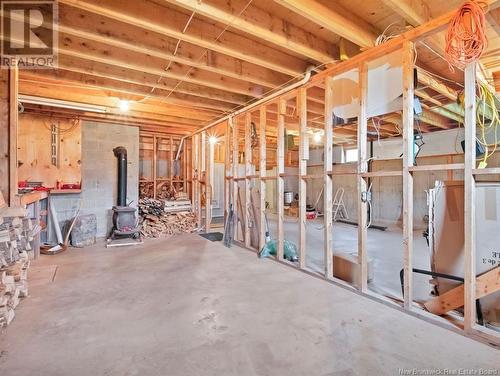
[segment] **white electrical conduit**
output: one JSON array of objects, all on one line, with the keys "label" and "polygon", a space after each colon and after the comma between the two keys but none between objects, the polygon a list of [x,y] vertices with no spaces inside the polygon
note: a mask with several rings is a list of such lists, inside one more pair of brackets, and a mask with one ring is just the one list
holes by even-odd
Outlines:
[{"label": "white electrical conduit", "polygon": [[311,79],[312,72],[315,68],[311,67],[307,69],[307,70],[303,78],[299,81],[283,88],[270,95],[248,105],[222,118],[215,121],[192,133],[191,135],[182,137],[180,143],[179,148],[177,152],[175,160],[179,159],[181,150],[185,139],[194,135],[202,132],[232,117],[234,117],[255,107],[271,100],[283,94],[307,83]]}]

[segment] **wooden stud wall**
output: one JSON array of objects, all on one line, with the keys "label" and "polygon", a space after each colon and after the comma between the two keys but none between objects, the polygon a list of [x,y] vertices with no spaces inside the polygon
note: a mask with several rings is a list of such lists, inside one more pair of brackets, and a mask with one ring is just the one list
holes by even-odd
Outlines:
[{"label": "wooden stud wall", "polygon": [[[368,189],[367,179],[375,177],[401,177],[403,181],[403,241],[400,248],[404,256],[404,309],[416,316],[432,320],[438,324],[443,323],[434,316],[413,306],[412,289],[413,275],[413,172],[465,171],[465,310],[464,325],[466,332],[500,345],[499,333],[492,333],[476,324],[475,309],[475,214],[474,210],[475,188],[474,176],[480,174],[499,174],[499,168],[475,169],[475,65],[468,66],[465,73],[465,134],[466,142],[465,163],[457,163],[414,166],[414,159],[414,63],[414,43],[442,29],[449,19],[449,16],[438,18],[423,26],[410,30],[400,37],[392,39],[383,45],[369,49],[346,61],[335,65],[317,74],[306,84],[239,115],[244,119],[245,177],[239,177],[237,165],[240,140],[238,132],[238,122],[230,117],[228,129],[232,128],[232,178],[233,195],[231,199],[233,210],[237,212],[237,197],[238,181],[245,181],[245,197],[247,204],[243,209],[245,213],[244,246],[250,249],[249,228],[249,182],[256,178],[260,180],[261,223],[259,245],[264,245],[265,229],[264,213],[265,197],[265,180],[275,180],[277,185],[277,261],[284,260],[284,177],[293,175],[299,178],[299,269],[305,270],[306,244],[305,214],[306,180],[312,178],[322,178],[324,182],[324,218],[325,230],[324,237],[325,279],[347,286],[345,282],[333,277],[332,252],[332,188],[334,176],[347,175],[356,176],[358,192],[358,261],[360,268],[359,279],[354,286],[362,293],[388,303],[385,299],[367,290],[367,202],[363,199]],[[368,62],[399,49],[403,50],[403,149],[403,166],[401,170],[389,171],[368,171],[367,140],[368,127],[367,102]],[[355,171],[351,166],[332,165],[332,149],[334,133],[332,113],[332,77],[358,67],[359,73],[360,108],[357,129],[357,138],[359,162]],[[310,88],[321,88],[325,91],[324,153],[323,175],[307,176],[308,143],[306,91]],[[296,96],[299,132],[299,174],[285,175],[285,123],[287,116],[287,101]],[[266,176],[266,138],[265,129],[267,109],[277,105],[276,176]],[[252,165],[250,135],[251,111],[259,110],[260,158],[258,175],[252,175]],[[235,241],[238,232],[235,225]]]}]

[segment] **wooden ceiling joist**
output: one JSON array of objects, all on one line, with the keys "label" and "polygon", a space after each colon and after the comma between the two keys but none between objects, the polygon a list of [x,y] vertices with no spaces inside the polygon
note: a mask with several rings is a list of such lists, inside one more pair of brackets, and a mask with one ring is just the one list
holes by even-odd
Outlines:
[{"label": "wooden ceiling joist", "polygon": [[187,82],[211,88],[243,95],[258,96],[264,92],[263,88],[243,81],[221,76],[213,73],[194,69],[188,72],[189,67],[173,64],[168,71],[164,70],[168,63],[158,59],[139,54],[118,49],[111,49],[105,46],[91,47],[87,45],[83,47],[64,38],[63,43],[59,50],[60,56],[70,56],[79,59],[83,59],[105,64],[116,66],[124,69],[148,73],[159,76],[163,76],[184,82]]},{"label": "wooden ceiling joist", "polygon": [[[110,65],[94,64],[83,64],[75,59],[74,62],[60,59],[58,66],[58,71],[61,72],[61,77],[65,72],[81,74],[82,82],[91,82],[97,78],[138,85],[152,89],[155,88],[152,92],[153,96],[161,96],[165,97],[173,90],[171,96],[175,97],[179,94],[184,94],[188,96],[193,96],[191,104],[195,107],[204,107],[198,105],[197,98],[205,98],[232,104],[233,106],[244,104],[249,98],[242,96],[232,95],[197,85],[186,83],[176,88],[174,80],[164,78],[159,81],[158,77],[147,73],[143,73],[135,71],[127,71]],[[163,93],[163,95],[158,94]]]},{"label": "wooden ceiling joist", "polygon": [[247,7],[248,1],[244,0],[233,0],[229,3],[225,0],[164,0],[168,3],[179,6],[202,15],[221,24],[226,24],[230,22],[230,27],[268,42],[288,51],[288,53],[304,57],[308,60],[324,63],[330,63],[339,58],[339,52],[337,47],[294,25],[279,17],[275,14],[271,14],[260,9],[252,4]]},{"label": "wooden ceiling joist", "polygon": [[[306,2],[301,0],[273,0],[277,3],[289,9],[332,32],[362,47],[369,47],[373,46],[377,37],[377,33],[371,25],[354,17],[347,17],[337,12],[315,0],[311,0]],[[334,7],[341,8],[337,3]]]},{"label": "wooden ceiling joist", "polygon": [[59,3],[104,16],[111,19],[184,41],[264,67],[293,76],[303,74],[307,66],[307,62],[273,48],[260,44],[249,38],[234,33],[228,30],[217,40],[223,29],[219,26],[194,18],[185,34],[182,32],[189,18],[187,15],[151,2],[146,3],[137,1],[131,2],[126,2],[115,0],[103,0],[97,4],[84,0],[60,0]]},{"label": "wooden ceiling joist", "polygon": [[[161,59],[168,63],[170,61],[218,74],[224,76],[246,81],[254,84],[270,88],[278,86],[288,80],[290,76],[238,59],[212,51],[205,54],[204,49],[186,42],[182,43],[175,55],[173,54],[176,44],[175,40],[158,35],[130,25],[124,26],[131,28],[130,34],[119,31],[124,25],[97,15],[93,15],[91,20],[85,19],[84,26],[89,30],[79,29],[60,24],[59,32],[74,38],[90,40],[116,48],[122,49]],[[105,21],[100,22],[94,18],[100,18]],[[67,21],[74,25],[75,21]]]},{"label": "wooden ceiling joist", "polygon": [[383,3],[402,17],[406,21],[413,26],[417,26],[429,21],[431,18],[431,13],[428,6],[425,1],[421,0],[382,0]]}]

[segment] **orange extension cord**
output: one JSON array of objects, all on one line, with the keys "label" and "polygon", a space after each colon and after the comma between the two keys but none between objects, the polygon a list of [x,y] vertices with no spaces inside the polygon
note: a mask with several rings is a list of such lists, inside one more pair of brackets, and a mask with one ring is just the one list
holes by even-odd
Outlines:
[{"label": "orange extension cord", "polygon": [[480,58],[487,46],[485,12],[483,9],[487,5],[479,1],[468,1],[459,9],[451,21],[446,34],[446,44],[445,49],[446,57],[452,71],[454,70],[453,66],[462,68],[469,63],[476,61]]}]

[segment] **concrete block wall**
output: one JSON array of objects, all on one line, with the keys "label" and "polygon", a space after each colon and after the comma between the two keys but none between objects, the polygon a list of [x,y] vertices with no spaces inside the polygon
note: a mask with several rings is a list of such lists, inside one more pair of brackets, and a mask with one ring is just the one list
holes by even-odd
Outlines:
[{"label": "concrete block wall", "polygon": [[117,193],[117,160],[113,153],[113,149],[118,146],[126,147],[128,156],[127,177],[127,202],[133,201],[132,206],[136,206],[138,199],[139,159],[139,129],[135,127],[113,124],[85,121],[82,125],[82,180],[83,188],[82,197],[83,201],[82,214],[94,213],[97,217],[97,237],[103,237],[107,235],[112,226],[111,215],[111,208],[116,205]]}]

